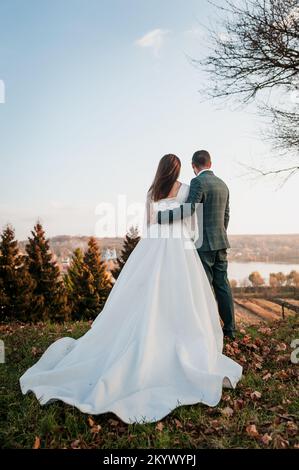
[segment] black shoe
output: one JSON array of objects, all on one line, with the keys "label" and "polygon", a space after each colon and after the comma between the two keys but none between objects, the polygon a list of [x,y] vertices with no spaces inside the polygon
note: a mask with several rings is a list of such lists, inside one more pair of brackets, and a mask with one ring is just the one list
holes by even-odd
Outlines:
[{"label": "black shoe", "polygon": [[230,333],[224,333],[224,337],[227,339],[234,341],[235,339],[236,338],[234,333],[232,332],[228,332]]}]

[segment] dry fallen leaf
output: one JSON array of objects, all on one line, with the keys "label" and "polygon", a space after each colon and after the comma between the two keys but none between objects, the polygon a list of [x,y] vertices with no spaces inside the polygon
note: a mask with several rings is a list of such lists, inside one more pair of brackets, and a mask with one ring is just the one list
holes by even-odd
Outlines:
[{"label": "dry fallen leaf", "polygon": [[270,441],[272,441],[272,437],[268,434],[266,434],[268,433],[264,434],[261,438],[262,443],[266,445],[269,445]]},{"label": "dry fallen leaf", "polygon": [[254,358],[259,362],[263,362],[263,357],[261,355],[254,353],[253,354]]},{"label": "dry fallen leaf", "polygon": [[78,439],[76,440],[71,443],[71,447],[74,449],[78,448],[79,444],[80,444],[80,440]]},{"label": "dry fallen leaf", "polygon": [[177,428],[182,428],[183,426],[181,422],[177,419],[173,420],[175,421],[176,428],[179,429]]},{"label": "dry fallen leaf", "polygon": [[229,407],[225,407],[225,408],[220,410],[222,414],[223,415],[227,417],[231,417],[234,413],[234,410],[233,409]]},{"label": "dry fallen leaf", "polygon": [[212,420],[210,424],[211,424],[211,426],[216,428],[221,427],[222,427],[222,426],[221,422],[217,419],[213,419],[215,420]]},{"label": "dry fallen leaf", "polygon": [[94,434],[98,434],[102,429],[103,428],[99,425],[94,425],[91,429],[91,433]]},{"label": "dry fallen leaf", "polygon": [[252,338],[248,335],[246,335],[242,338],[242,342],[245,344],[249,343],[249,342],[251,339]]},{"label": "dry fallen leaf", "polygon": [[278,448],[280,449],[287,448],[289,445],[289,441],[288,441],[281,436],[282,435],[276,435],[274,439],[274,448]]},{"label": "dry fallen leaf", "polygon": [[271,378],[272,374],[271,376],[271,373],[268,373],[261,378],[266,381]]},{"label": "dry fallen leaf", "polygon": [[223,401],[230,402],[231,400],[231,396],[229,395],[224,395],[222,399]]},{"label": "dry fallen leaf", "polygon": [[253,391],[255,392],[251,393],[251,395],[250,395],[253,400],[257,400],[261,398],[262,394],[258,391]]},{"label": "dry fallen leaf", "polygon": [[278,351],[284,351],[288,348],[287,347],[285,343],[280,343],[278,344],[277,344],[275,348],[277,352]]},{"label": "dry fallen leaf", "polygon": [[285,398],[283,398],[282,403],[285,404],[291,404],[292,403],[289,399]]},{"label": "dry fallen leaf", "polygon": [[247,363],[247,359],[246,359],[245,355],[243,355],[239,357],[238,361],[240,362],[240,361],[244,363],[245,365]]},{"label": "dry fallen leaf", "polygon": [[283,369],[279,371],[274,374],[275,376],[276,377],[277,377],[282,380],[288,379],[289,378],[289,374]]},{"label": "dry fallen leaf", "polygon": [[271,328],[267,327],[260,327],[258,330],[260,333],[270,336],[272,335],[272,331]]},{"label": "dry fallen leaf", "polygon": [[285,355],[278,355],[275,360],[275,362],[288,362],[290,358],[289,354]]},{"label": "dry fallen leaf", "polygon": [[262,349],[263,354],[266,355],[270,352],[270,348],[268,346],[264,346]]},{"label": "dry fallen leaf", "polygon": [[247,434],[251,437],[255,437],[255,438],[259,437],[259,433],[255,425],[248,425],[246,428],[246,430]]},{"label": "dry fallen leaf", "polygon": [[37,436],[36,435],[33,447],[33,449],[39,449],[40,447],[40,438]]},{"label": "dry fallen leaf", "polygon": [[257,362],[253,364],[254,368],[260,370],[262,369],[262,363],[258,362]]},{"label": "dry fallen leaf", "polygon": [[91,416],[88,416],[88,423],[90,427],[92,427],[96,424],[94,420]]},{"label": "dry fallen leaf", "polygon": [[240,399],[235,399],[233,403],[234,407],[235,410],[239,410],[243,408],[245,403],[244,400]]},{"label": "dry fallen leaf", "polygon": [[226,351],[228,354],[232,354],[234,353],[234,349],[232,347],[228,342],[225,346]]}]

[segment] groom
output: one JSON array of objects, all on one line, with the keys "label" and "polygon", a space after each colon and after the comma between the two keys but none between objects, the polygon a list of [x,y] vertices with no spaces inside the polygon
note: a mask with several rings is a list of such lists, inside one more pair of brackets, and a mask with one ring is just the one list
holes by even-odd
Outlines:
[{"label": "groom", "polygon": [[220,178],[216,177],[211,169],[211,158],[209,153],[203,149],[194,153],[192,160],[192,166],[196,177],[191,180],[189,195],[185,203],[179,207],[172,210],[158,211],[158,223],[171,223],[175,220],[181,219],[189,215],[194,212],[196,203],[203,203],[203,241],[201,246],[197,250],[210,283],[214,291],[218,305],[219,314],[223,322],[223,331],[225,336],[231,339],[235,339],[234,332],[235,328],[234,309],[232,294],[227,275],[227,248],[230,247],[227,236],[227,230],[229,219],[229,191],[226,185]]}]

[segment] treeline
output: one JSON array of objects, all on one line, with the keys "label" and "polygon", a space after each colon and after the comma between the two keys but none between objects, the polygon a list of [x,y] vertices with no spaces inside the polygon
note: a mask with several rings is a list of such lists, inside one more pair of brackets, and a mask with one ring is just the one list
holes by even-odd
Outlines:
[{"label": "treeline", "polygon": [[[292,270],[289,274],[285,274],[281,272],[275,273],[270,273],[269,278],[269,283],[266,285],[266,281],[258,271],[255,271],[248,275],[248,279],[245,278],[240,284],[240,287],[246,288],[247,287],[258,288],[265,287],[269,287],[273,289],[281,288],[285,287],[286,288],[292,287],[297,289],[299,286],[299,271]],[[238,282],[233,279],[230,282],[232,288],[238,288]]]},{"label": "treeline", "polygon": [[49,247],[49,241],[40,222],[37,222],[25,247],[25,255],[20,251],[15,235],[14,229],[10,226],[5,227],[0,237],[0,321],[18,320],[24,322],[50,321],[57,322],[72,320],[87,320],[94,319],[101,311],[106,301],[114,282],[139,240],[137,229],[131,228],[124,240],[123,248],[112,273],[108,271],[106,262],[102,260],[100,250],[94,237],[89,238],[87,249],[84,253],[80,248],[74,250],[70,265],[66,274],[62,274]]}]

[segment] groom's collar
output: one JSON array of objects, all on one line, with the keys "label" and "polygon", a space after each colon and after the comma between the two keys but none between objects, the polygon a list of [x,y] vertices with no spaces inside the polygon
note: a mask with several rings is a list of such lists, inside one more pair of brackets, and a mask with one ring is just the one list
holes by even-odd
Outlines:
[{"label": "groom's collar", "polygon": [[203,172],[208,172],[212,173],[214,172],[210,169],[206,168],[200,171],[199,172],[196,176],[200,176]]}]

